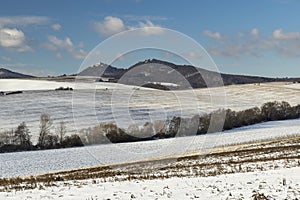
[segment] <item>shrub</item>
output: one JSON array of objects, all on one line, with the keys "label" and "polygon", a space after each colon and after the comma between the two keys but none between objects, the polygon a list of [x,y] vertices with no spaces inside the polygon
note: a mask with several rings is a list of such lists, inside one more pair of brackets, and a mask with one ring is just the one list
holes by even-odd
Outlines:
[{"label": "shrub", "polygon": [[207,114],[205,114],[200,117],[199,118],[199,124],[197,132],[197,134],[206,134],[208,131],[210,123],[211,115]]},{"label": "shrub", "polygon": [[41,148],[45,149],[49,149],[58,148],[60,146],[59,143],[59,139],[57,135],[52,135],[50,134],[45,136],[43,146]]},{"label": "shrub", "polygon": [[80,137],[76,134],[72,134],[71,136],[66,136],[62,142],[62,147],[75,147],[84,146],[84,144],[82,142]]},{"label": "shrub", "polygon": [[122,129],[118,127],[114,124],[108,123],[107,124],[103,124],[102,127],[105,133],[105,135],[109,140],[109,141],[113,143],[128,142],[137,141],[142,139],[137,138],[128,134]]},{"label": "shrub", "polygon": [[225,118],[223,129],[225,130],[229,130],[233,128],[241,126],[240,125],[240,124],[237,117],[237,113],[236,112],[231,110],[232,109],[227,109],[225,112],[226,115]]},{"label": "shrub", "polygon": [[260,108],[256,107],[252,108],[237,112],[237,116],[236,118],[238,125],[235,127],[238,127],[250,125],[258,123],[263,121],[263,119]]},{"label": "shrub", "polygon": [[267,121],[281,120],[285,119],[289,116],[291,115],[292,110],[290,104],[284,101],[282,102],[273,101],[275,102],[269,102],[262,105],[261,109],[261,113],[264,120]]}]

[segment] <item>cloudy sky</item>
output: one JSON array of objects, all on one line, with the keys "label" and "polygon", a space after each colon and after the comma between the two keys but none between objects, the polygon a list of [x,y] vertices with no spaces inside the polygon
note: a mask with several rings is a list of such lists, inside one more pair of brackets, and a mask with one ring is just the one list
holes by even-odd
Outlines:
[{"label": "cloudy sky", "polygon": [[[76,72],[87,54],[98,44],[112,35],[120,32],[137,28],[143,28],[142,32],[146,37],[151,34],[159,34],[164,31],[152,31],[146,27],[168,28],[181,32],[194,39],[204,47],[216,63],[220,71],[228,73],[258,75],[277,77],[285,77],[300,76],[300,1],[296,0],[197,0],[183,1],[163,0],[92,0],[82,1],[60,0],[47,0],[43,1],[37,0],[11,0],[9,1],[1,1],[0,12],[0,67],[6,68],[38,75],[55,75]],[[160,59],[170,60],[170,57],[161,55]],[[196,58],[192,51],[185,55]],[[155,56],[149,54],[150,58]]]}]

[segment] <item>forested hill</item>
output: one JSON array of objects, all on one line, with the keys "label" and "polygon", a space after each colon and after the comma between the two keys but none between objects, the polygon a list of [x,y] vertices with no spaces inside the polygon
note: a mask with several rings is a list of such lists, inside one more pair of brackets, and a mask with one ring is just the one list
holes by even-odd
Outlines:
[{"label": "forested hill", "polygon": [[[299,82],[300,78],[271,78],[255,76],[239,75],[221,73],[215,72],[189,65],[178,65],[173,63],[155,59],[149,59],[137,63],[127,69],[121,68],[117,68],[103,63],[89,67],[82,71],[78,75],[82,76],[86,76],[105,77],[110,78],[121,83],[132,85],[147,85],[154,82],[158,83],[163,82],[172,83],[178,85],[177,89],[186,89],[187,85],[193,88],[200,88],[207,87],[205,80],[210,80],[216,85],[220,85],[218,77],[221,76],[223,81],[224,85],[241,84],[246,84],[257,83],[286,81]],[[176,90],[176,87],[171,88]]]}]

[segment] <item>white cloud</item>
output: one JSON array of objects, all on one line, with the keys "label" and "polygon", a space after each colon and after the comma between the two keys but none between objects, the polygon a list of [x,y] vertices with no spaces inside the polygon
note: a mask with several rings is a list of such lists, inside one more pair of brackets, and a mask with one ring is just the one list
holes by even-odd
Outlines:
[{"label": "white cloud", "polygon": [[30,51],[33,49],[28,45],[28,41],[24,33],[19,27],[24,27],[30,25],[38,25],[45,24],[50,22],[50,18],[43,16],[2,16],[4,17],[0,17],[0,46],[14,50],[20,52],[25,52]]},{"label": "white cloud", "polygon": [[259,30],[254,28],[250,32],[242,33],[238,33],[238,37],[232,36],[224,36],[220,39],[215,41],[207,48],[209,52],[213,55],[219,56],[234,57],[239,57],[244,55],[256,57],[263,57],[265,52],[274,52],[280,56],[289,57],[296,57],[300,56],[300,32],[291,32],[283,33],[281,29],[276,29],[267,36],[262,37],[259,33]]},{"label": "white cloud", "polygon": [[[153,35],[162,34],[164,31],[162,27],[158,25],[153,24],[150,20],[146,20],[146,23],[140,22],[139,23],[138,27],[135,28],[140,28],[140,29],[142,33],[142,34],[149,35]],[[131,27],[131,29],[133,28],[135,27]]]},{"label": "white cloud", "polygon": [[25,52],[32,51],[32,48],[29,46],[25,44],[23,45],[18,48],[17,49],[18,52]]},{"label": "white cloud", "polygon": [[51,28],[56,31],[60,30],[61,29],[61,25],[59,24],[55,24],[51,25]]},{"label": "white cloud", "polygon": [[[60,39],[55,36],[51,36],[53,35],[49,36],[48,37],[48,41],[44,46],[50,50],[54,51],[58,51],[63,50],[67,52],[72,55],[75,59],[83,59],[86,57],[87,53],[87,52],[80,48],[79,50],[73,43],[69,37],[67,37],[64,39]],[[60,59],[61,55],[60,53],[56,53],[56,57]]]},{"label": "white cloud", "polygon": [[276,29],[275,31],[274,29],[273,36],[276,39],[287,40],[300,39],[300,33],[298,32],[294,32],[282,33],[282,29]]},{"label": "white cloud", "polygon": [[65,49],[66,50],[74,47],[73,46],[71,39],[68,37],[67,36],[64,40],[60,39],[59,39],[55,36],[51,36],[53,35],[49,36],[48,35],[48,39],[49,43],[47,43],[47,47],[51,50]]},{"label": "white cloud", "polygon": [[87,55],[88,54],[85,50],[81,49],[80,49],[77,51],[74,50],[71,52],[73,57],[76,59],[84,59]]},{"label": "white cloud", "polygon": [[108,17],[105,17],[104,21],[100,22],[95,22],[94,25],[95,30],[102,35],[112,35],[120,32],[125,30],[126,29],[124,24],[122,20],[119,18],[110,16],[106,16]]},{"label": "white cloud", "polygon": [[65,41],[66,45],[72,47],[73,45],[73,44],[70,38],[68,36]]},{"label": "white cloud", "polygon": [[0,17],[0,27],[15,26],[26,26],[32,24],[44,24],[49,22],[50,20],[50,18],[43,16],[6,16],[4,17]]},{"label": "white cloud", "polygon": [[255,36],[256,38],[259,34],[259,30],[257,28],[253,28],[251,31],[251,35]]},{"label": "white cloud", "polygon": [[0,46],[7,48],[13,48],[20,52],[24,52],[32,50],[31,49],[26,43],[26,39],[25,35],[22,31],[15,28],[12,29],[8,28],[2,28],[4,29],[0,29]]},{"label": "white cloud", "polygon": [[221,34],[218,32],[214,32],[213,34],[213,32],[209,30],[205,30],[201,32],[202,34],[214,39],[218,39],[218,40],[222,38]]},{"label": "white cloud", "polygon": [[152,35],[159,34],[163,33],[163,28],[160,26],[155,24],[149,20],[145,20],[144,22],[140,22],[139,21],[137,25],[129,26],[125,25],[125,24],[122,19],[117,17],[116,17],[109,16],[105,17],[103,21],[99,22],[94,22],[93,25],[94,29],[100,34],[105,36],[109,36],[126,30],[130,30],[139,29],[137,33],[144,35]]},{"label": "white cloud", "polygon": [[25,37],[24,33],[20,30],[16,29],[11,29],[5,28],[0,30],[0,45],[4,47],[17,47],[21,45],[25,42]]}]

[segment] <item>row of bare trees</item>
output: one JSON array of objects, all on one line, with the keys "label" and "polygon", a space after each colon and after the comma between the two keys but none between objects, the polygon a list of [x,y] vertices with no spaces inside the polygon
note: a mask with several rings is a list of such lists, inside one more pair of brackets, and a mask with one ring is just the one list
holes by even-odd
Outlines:
[{"label": "row of bare trees", "polygon": [[22,122],[16,129],[16,130],[5,131],[5,132],[0,133],[0,145],[1,147],[9,145],[10,146],[12,146],[10,148],[16,149],[20,149],[27,150],[31,149],[32,145],[31,139],[30,132],[25,122]]},{"label": "row of bare trees", "polygon": [[40,128],[38,141],[37,146],[41,148],[51,148],[59,146],[62,146],[64,142],[66,135],[66,131],[67,133],[65,122],[61,121],[56,129],[56,133],[54,135],[51,131],[51,130],[53,126],[53,122],[50,117],[50,116],[46,114],[42,114],[40,117]]},{"label": "row of bare trees", "polygon": [[166,138],[182,136],[187,136],[204,134],[226,130],[259,123],[269,121],[279,120],[300,118],[300,105],[292,106],[288,103],[284,101],[282,102],[275,101],[263,104],[260,108],[256,107],[240,111],[234,111],[230,109],[220,109],[207,114],[201,115],[202,116],[197,115],[190,118],[174,117],[165,121],[146,122],[142,127],[135,125],[128,126],[127,130],[117,127],[117,125],[109,123],[104,124],[100,124],[92,128],[82,129],[79,133],[84,144],[97,144],[108,143],[129,142],[149,140],[160,138]]},{"label": "row of bare trees", "polygon": [[36,145],[32,144],[30,132],[25,122],[22,122],[15,130],[5,131],[0,133],[0,152],[8,152],[28,150],[46,149],[61,148],[79,146],[83,146],[79,136],[75,134],[71,135],[72,136],[67,136],[67,130],[65,122],[61,121],[55,129],[55,132],[51,132],[54,128],[52,118],[47,114],[42,114],[40,117],[40,125],[38,141]]},{"label": "row of bare trees", "polygon": [[174,117],[165,121],[146,122],[142,127],[135,125],[129,126],[127,130],[123,129],[112,123],[103,123],[91,128],[83,129],[79,131],[79,135],[75,134],[68,136],[65,122],[60,122],[53,133],[53,122],[48,114],[42,114],[40,117],[40,125],[38,141],[36,145],[32,145],[30,132],[24,121],[15,130],[7,131],[0,134],[0,152],[14,151],[19,150],[43,149],[60,148],[97,144],[110,143],[143,141],[161,138],[167,138],[179,136],[184,136],[204,134],[224,130],[229,130],[235,128],[268,121],[300,118],[300,105],[292,106],[286,102],[279,102],[276,101],[263,104],[260,108],[256,107],[236,112],[229,109],[220,109],[208,114],[201,115],[197,115],[191,118]]},{"label": "row of bare trees", "polygon": [[53,123],[49,115],[45,114],[42,114],[40,118],[40,127],[39,136],[38,140],[37,147],[41,149],[62,148],[79,146],[83,146],[83,144],[80,138],[77,134],[67,135],[67,130],[65,122],[61,121],[56,128],[54,133],[51,132],[52,126],[53,128]]}]

